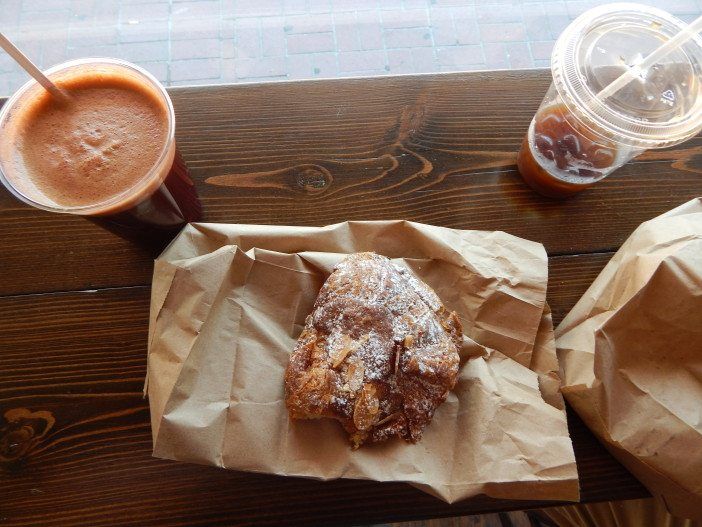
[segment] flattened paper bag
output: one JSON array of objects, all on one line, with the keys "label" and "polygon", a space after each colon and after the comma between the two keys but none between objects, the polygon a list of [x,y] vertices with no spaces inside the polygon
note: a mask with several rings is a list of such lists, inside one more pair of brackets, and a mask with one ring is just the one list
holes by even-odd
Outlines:
[{"label": "flattened paper bag", "polygon": [[[461,231],[399,221],[395,222],[350,222],[319,228],[199,224],[188,225],[156,262],[153,282],[147,375],[155,456],[248,471],[329,479],[341,477],[408,482],[450,502],[481,493],[507,499],[578,499],[577,474],[562,401],[557,391],[559,383],[550,315],[545,308],[547,262],[543,246],[499,232]],[[434,289],[447,307],[458,312],[466,332],[457,386],[437,411],[418,445],[396,440],[351,451],[345,432],[333,419],[290,422],[284,402],[283,375],[292,349],[323,283],[335,265],[349,253],[373,250],[409,268]]]},{"label": "flattened paper bag", "polygon": [[622,246],[556,331],[559,360],[564,372],[563,393],[582,418],[618,459],[655,495],[663,499],[674,515],[702,519],[702,202],[697,199],[641,225]]}]

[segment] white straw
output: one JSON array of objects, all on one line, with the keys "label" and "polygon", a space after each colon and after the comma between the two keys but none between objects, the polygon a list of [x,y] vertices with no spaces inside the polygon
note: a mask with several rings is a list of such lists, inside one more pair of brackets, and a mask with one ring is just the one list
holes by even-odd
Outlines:
[{"label": "white straw", "polygon": [[67,95],[46,77],[20,50],[0,32],[0,46],[28,73],[40,84],[55,97],[62,99],[66,99]]},{"label": "white straw", "polygon": [[702,16],[700,16],[678,33],[650,54],[639,63],[634,65],[627,70],[620,76],[604,88],[596,95],[596,99],[602,101],[615,93],[646,71],[652,66],[671,52],[678,48],[702,30]]}]

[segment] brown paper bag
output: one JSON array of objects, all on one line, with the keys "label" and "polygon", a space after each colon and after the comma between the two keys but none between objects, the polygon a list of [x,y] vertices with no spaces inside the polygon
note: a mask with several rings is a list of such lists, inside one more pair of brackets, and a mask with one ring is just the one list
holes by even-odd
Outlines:
[{"label": "brown paper bag", "polygon": [[639,500],[609,501],[576,505],[568,505],[561,507],[551,507],[538,511],[546,516],[560,527],[584,527],[588,525],[594,525],[601,527],[702,527],[702,522],[672,517],[663,502],[654,498],[647,498]]},{"label": "brown paper bag", "polygon": [[[557,362],[550,315],[545,306],[547,263],[543,246],[499,232],[461,231],[399,221],[379,222],[350,222],[319,228],[200,224],[188,225],[156,262],[153,283],[147,375],[155,456],[248,471],[329,479],[340,477],[409,482],[449,502],[482,493],[501,498],[578,500],[577,474],[562,401],[558,392]],[[331,419],[290,422],[284,402],[283,376],[290,353],[327,275],[347,253],[373,250],[407,266],[432,287],[447,306],[459,313],[466,332],[458,384],[426,429],[422,441],[414,445],[397,440],[352,451],[340,425]]]},{"label": "brown paper bag", "polygon": [[558,355],[564,375],[562,393],[613,454],[653,493],[665,501],[673,513],[681,516],[702,519],[702,201],[697,199],[641,225],[624,244],[556,330]]},{"label": "brown paper bag", "polygon": [[585,526],[608,527],[702,527],[702,522],[686,519],[676,518],[670,515],[662,501],[652,498],[631,500],[571,505],[559,507],[552,507],[540,510],[540,514],[544,515],[561,527],[581,527]]}]

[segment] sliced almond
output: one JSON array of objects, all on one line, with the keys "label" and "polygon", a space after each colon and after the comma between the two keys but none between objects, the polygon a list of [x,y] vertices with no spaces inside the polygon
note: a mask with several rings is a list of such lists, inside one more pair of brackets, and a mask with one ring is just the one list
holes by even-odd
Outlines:
[{"label": "sliced almond", "polygon": [[370,383],[365,383],[363,387],[354,407],[353,420],[357,429],[362,431],[370,429],[375,424],[379,411],[379,401],[376,395],[376,388]]},{"label": "sliced almond", "polygon": [[365,335],[358,340],[353,340],[349,335],[343,335],[341,339],[341,345],[335,350],[330,350],[330,357],[332,360],[332,368],[336,369],[344,362],[348,355],[354,352],[369,340],[369,336]]},{"label": "sliced almond", "polygon": [[365,370],[364,366],[361,362],[353,361],[348,364],[346,371],[346,381],[350,390],[354,392],[362,388]]},{"label": "sliced almond", "polygon": [[396,412],[387,416],[375,424],[376,428],[377,427],[381,426],[386,423],[394,420],[398,418],[402,415],[402,412]]},{"label": "sliced almond", "polygon": [[340,365],[344,362],[349,353],[353,350],[349,347],[343,346],[332,358],[332,368],[336,369]]},{"label": "sliced almond", "polygon": [[332,368],[337,368],[354,349],[354,342],[349,335],[342,335],[338,343],[329,349],[329,355],[332,361]]}]

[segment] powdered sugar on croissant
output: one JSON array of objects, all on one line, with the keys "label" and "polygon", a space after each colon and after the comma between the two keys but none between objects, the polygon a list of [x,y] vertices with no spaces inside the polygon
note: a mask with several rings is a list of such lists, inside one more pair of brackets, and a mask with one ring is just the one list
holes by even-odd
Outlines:
[{"label": "powdered sugar on croissant", "polygon": [[291,417],[300,419],[326,417],[338,419],[346,430],[355,448],[366,442],[382,441],[397,435],[410,442],[418,441],[437,408],[446,398],[456,381],[459,363],[458,347],[462,338],[462,328],[456,313],[446,310],[434,291],[409,271],[374,253],[351,254],[338,265],[323,286],[293,352],[285,375],[286,403]]}]

